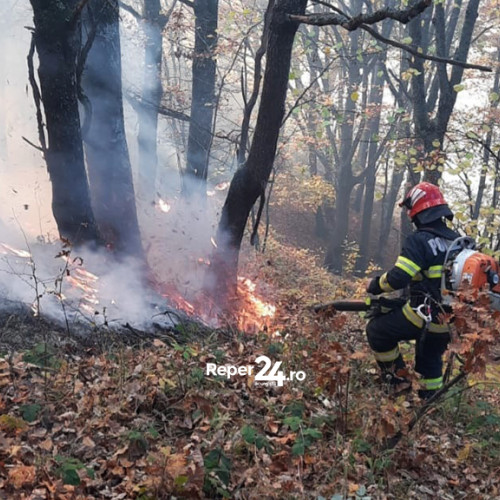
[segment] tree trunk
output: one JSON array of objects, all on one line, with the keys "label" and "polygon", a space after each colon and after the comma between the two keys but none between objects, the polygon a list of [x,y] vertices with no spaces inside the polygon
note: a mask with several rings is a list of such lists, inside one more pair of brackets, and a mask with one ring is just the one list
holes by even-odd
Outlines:
[{"label": "tree trunk", "polygon": [[387,246],[387,242],[390,237],[391,229],[393,220],[394,210],[397,200],[399,191],[404,178],[405,169],[402,168],[393,170],[389,192],[385,195],[382,201],[382,210],[381,212],[379,234],[378,246],[375,260],[379,265],[383,266],[386,264],[385,259],[385,253]]},{"label": "tree trunk", "polygon": [[100,231],[106,241],[118,254],[127,255],[142,256],[142,250],[135,203],[135,196],[130,162],[125,133],[122,96],[121,65],[121,54],[119,28],[119,12],[117,0],[108,0],[104,4],[99,0],[91,0],[84,17],[88,35],[95,29],[95,37],[86,62],[83,77],[83,89],[90,102],[92,110],[90,126],[85,137],[85,145],[93,205]]},{"label": "tree trunk", "polygon": [[217,235],[218,248],[212,259],[212,265],[215,275],[215,291],[226,297],[234,295],[236,287],[238,256],[249,213],[259,196],[263,195],[272,169],[281,125],[284,115],[292,48],[298,24],[287,20],[286,14],[303,14],[308,0],[277,0],[272,13],[266,66],[258,115],[252,143],[246,163],[237,170],[232,180],[222,212]]},{"label": "tree trunk", "polygon": [[[415,57],[412,66],[418,73],[412,77],[412,95],[416,135],[423,142],[426,155],[423,160],[426,167],[424,175],[424,180],[437,183],[441,177],[440,164],[433,161],[440,156],[435,154],[433,159],[430,154],[434,151],[441,152],[449,121],[454,108],[457,97],[456,87],[462,80],[464,68],[454,65],[449,72],[445,63],[437,63],[436,77],[439,90],[439,98],[437,104],[437,109],[429,109],[429,97],[426,93],[426,88],[433,85],[426,86],[426,70],[422,59]],[[434,5],[434,15],[432,25],[420,18],[413,19],[408,25],[413,44],[426,50],[430,36],[430,27],[434,26],[436,43],[436,55],[445,58],[452,58],[458,61],[466,62],[478,13],[479,0],[469,0],[465,14],[463,25],[458,46],[454,54],[450,54],[451,37],[447,36],[444,7],[442,3]],[[430,17],[431,11],[429,10],[422,15]],[[429,118],[430,112],[435,113],[435,118]],[[431,92],[430,100],[434,103]]]},{"label": "tree trunk", "polygon": [[[355,184],[353,177],[353,159],[359,142],[355,134],[355,125],[354,120],[356,109],[356,102],[351,97],[353,92],[357,91],[362,81],[362,75],[360,69],[360,63],[357,58],[360,45],[360,32],[349,32],[350,46],[346,62],[347,66],[347,75],[346,90],[344,98],[344,120],[340,126],[340,146],[336,186],[335,213],[335,224],[325,258],[324,266],[330,271],[336,274],[342,274],[345,242],[347,237],[349,226],[350,198],[352,190]],[[360,7],[359,1],[355,8]]]},{"label": "tree trunk", "polygon": [[348,233],[349,223],[350,203],[351,193],[354,185],[352,177],[346,169],[342,169],[340,173],[341,175],[336,185],[337,189],[335,203],[335,214],[334,229],[325,257],[325,267],[334,274],[341,274],[343,267],[343,260],[346,240]]},{"label": "tree trunk", "polygon": [[188,195],[195,191],[205,195],[209,158],[212,140],[212,125],[215,101],[216,62],[215,55],[217,44],[218,0],[194,0],[195,20],[195,44],[192,68],[192,90],[191,117],[188,139],[186,173],[183,184],[183,194]]},{"label": "tree trunk", "polygon": [[364,202],[363,206],[361,232],[359,247],[359,257],[356,264],[356,271],[365,271],[369,261],[371,227],[373,216],[374,199],[376,180],[377,164],[380,154],[378,142],[374,141],[374,136],[379,132],[381,117],[381,110],[383,93],[384,77],[378,72],[385,63],[385,59],[374,66],[371,93],[369,104],[376,107],[376,112],[370,120],[368,126],[368,138],[369,142],[367,163],[365,179]]},{"label": "tree trunk", "polygon": [[145,38],[145,51],[144,76],[141,100],[142,105],[138,114],[139,182],[139,192],[142,198],[148,201],[154,201],[156,192],[157,153],[158,110],[161,104],[162,92],[161,76],[162,58],[162,32],[163,24],[160,18],[161,7],[160,0],[144,0],[143,19],[143,27]]},{"label": "tree trunk", "polygon": [[76,72],[78,51],[80,47],[80,25],[74,14],[79,1],[71,0],[64,2],[56,0],[30,0],[33,8],[35,28],[34,36],[39,62],[39,76],[48,137],[48,148],[45,155],[52,186],[52,209],[61,237],[68,239],[75,245],[92,242],[98,242],[99,236],[91,206],[89,190],[84,160],[78,103],[78,94]]}]

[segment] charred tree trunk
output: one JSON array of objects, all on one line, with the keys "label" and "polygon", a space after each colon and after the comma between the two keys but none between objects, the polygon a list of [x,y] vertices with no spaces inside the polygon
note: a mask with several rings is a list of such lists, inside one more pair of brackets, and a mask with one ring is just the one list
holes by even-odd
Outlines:
[{"label": "charred tree trunk", "polygon": [[195,22],[195,44],[192,69],[192,90],[191,117],[188,141],[186,170],[183,185],[183,192],[186,196],[195,191],[204,194],[208,171],[209,158],[212,141],[212,125],[215,101],[216,62],[215,55],[217,43],[218,0],[194,0]]},{"label": "charred tree trunk", "polygon": [[226,296],[231,296],[235,292],[239,251],[250,211],[259,196],[263,196],[273,165],[280,129],[284,115],[292,48],[298,24],[287,20],[286,14],[303,14],[308,0],[278,0],[272,12],[265,73],[257,121],[254,134],[247,161],[235,173],[224,205],[218,229],[218,248],[212,260],[216,281],[216,291]]},{"label": "charred tree trunk", "polygon": [[84,160],[78,103],[77,72],[77,59],[80,46],[80,26],[76,10],[79,2],[75,0],[64,2],[53,0],[30,0],[33,8],[35,25],[34,38],[39,61],[38,71],[43,105],[45,111],[48,146],[45,155],[52,186],[52,210],[61,236],[69,240],[75,245],[79,244],[100,241],[92,209]]},{"label": "charred tree trunk", "polygon": [[143,27],[145,38],[145,49],[144,76],[141,100],[142,104],[138,116],[139,180],[139,194],[148,201],[153,201],[156,193],[157,155],[158,110],[161,104],[162,92],[161,76],[162,60],[162,30],[165,24],[160,15],[161,9],[160,0],[144,0],[143,19]]},{"label": "charred tree trunk", "polygon": [[84,138],[93,205],[100,230],[107,243],[119,254],[126,255],[142,256],[142,250],[135,203],[135,196],[130,162],[125,133],[122,94],[121,67],[121,54],[119,28],[119,12],[117,0],[109,0],[103,4],[100,0],[91,0],[84,15],[88,36],[92,45],[87,58],[82,80],[85,96],[90,101],[91,117],[86,117],[90,122],[87,133]]}]

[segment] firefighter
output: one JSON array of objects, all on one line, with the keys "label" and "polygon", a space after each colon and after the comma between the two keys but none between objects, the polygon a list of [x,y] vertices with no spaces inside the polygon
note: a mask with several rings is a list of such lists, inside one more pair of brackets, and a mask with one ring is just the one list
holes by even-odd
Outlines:
[{"label": "firefighter", "polygon": [[427,182],[421,182],[410,190],[400,205],[406,208],[409,217],[417,229],[405,239],[402,251],[393,268],[383,274],[372,279],[367,286],[367,292],[374,295],[402,289],[409,285],[409,299],[403,307],[373,318],[367,325],[367,338],[381,371],[383,380],[393,386],[404,388],[409,386],[405,373],[405,364],[399,350],[399,341],[416,340],[415,370],[421,375],[419,396],[424,399],[431,397],[443,385],[442,370],[443,364],[442,357],[447,347],[450,338],[448,325],[440,321],[440,315],[443,311],[441,300],[441,278],[447,247],[459,234],[449,228],[444,219],[453,220],[453,214],[437,186]]}]

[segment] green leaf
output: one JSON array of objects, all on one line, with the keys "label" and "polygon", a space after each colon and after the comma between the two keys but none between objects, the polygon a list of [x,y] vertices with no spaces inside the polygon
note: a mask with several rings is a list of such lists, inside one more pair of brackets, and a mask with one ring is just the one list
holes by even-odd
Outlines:
[{"label": "green leaf", "polygon": [[408,45],[412,43],[413,41],[414,40],[410,37],[405,37],[405,38],[401,40],[401,43]]},{"label": "green leaf", "polygon": [[304,436],[309,436],[313,438],[314,439],[319,439],[322,437],[322,433],[320,430],[313,428],[308,428],[303,431]]},{"label": "green leaf", "polygon": [[489,98],[492,103],[496,102],[500,99],[500,95],[496,92],[491,92],[489,96]]},{"label": "green leaf", "polygon": [[72,468],[63,468],[61,472],[61,476],[63,481],[63,484],[76,486],[80,485],[80,478],[75,468],[71,467]]},{"label": "green leaf", "polygon": [[437,140],[435,140],[432,142],[432,146],[436,148],[439,148],[441,144],[439,140],[435,139]]},{"label": "green leaf", "polygon": [[359,99],[359,92],[355,91],[353,92],[352,92],[350,97],[352,101],[357,102]]},{"label": "green leaf", "polygon": [[295,456],[299,456],[304,455],[305,451],[305,445],[304,441],[300,440],[296,441],[298,442],[295,442],[292,448],[292,454]]},{"label": "green leaf", "polygon": [[465,85],[463,84],[457,84],[453,86],[454,91],[458,93],[459,92],[465,89]]},{"label": "green leaf", "polygon": [[292,431],[295,431],[299,429],[302,422],[302,420],[300,417],[292,416],[290,417],[286,417],[283,422],[285,424],[289,426]]},{"label": "green leaf", "polygon": [[254,444],[256,439],[256,430],[251,427],[247,425],[245,425],[241,430],[241,434],[243,438],[246,442],[250,444]]},{"label": "green leaf", "polygon": [[26,405],[22,405],[20,408],[21,413],[24,420],[28,422],[34,422],[37,418],[40,411],[42,407],[38,404],[28,404]]}]

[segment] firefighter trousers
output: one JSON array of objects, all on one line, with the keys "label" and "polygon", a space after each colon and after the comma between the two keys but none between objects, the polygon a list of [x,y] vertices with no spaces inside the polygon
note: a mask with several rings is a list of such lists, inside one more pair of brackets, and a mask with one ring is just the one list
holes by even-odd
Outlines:
[{"label": "firefighter trousers", "polygon": [[421,383],[424,390],[433,391],[441,388],[443,383],[442,374],[443,362],[442,358],[450,339],[449,332],[433,333],[428,331],[423,336],[423,329],[418,327],[407,319],[402,309],[395,309],[386,314],[381,315],[371,319],[366,328],[368,341],[377,361],[383,372],[396,374],[400,370],[404,369],[405,365],[399,350],[399,341],[416,340],[415,355],[415,371],[422,376]]}]

